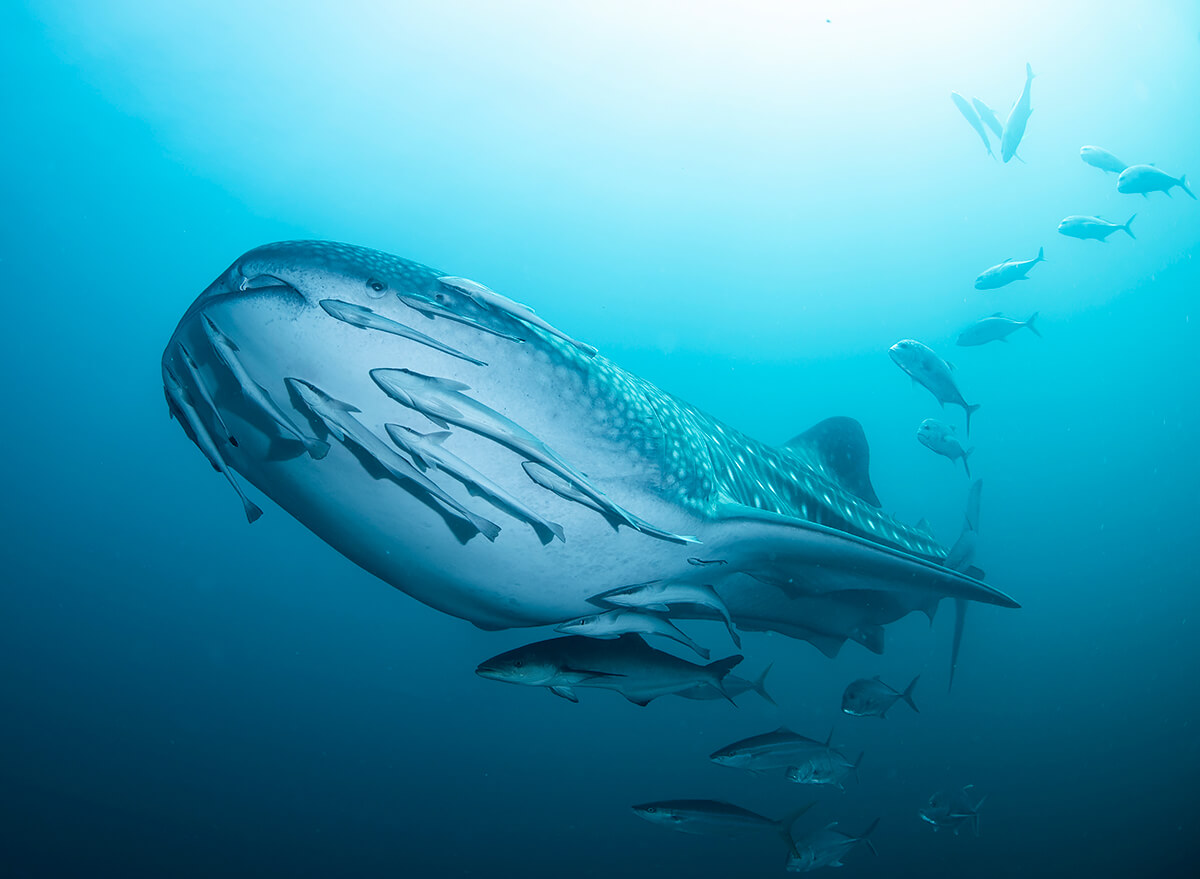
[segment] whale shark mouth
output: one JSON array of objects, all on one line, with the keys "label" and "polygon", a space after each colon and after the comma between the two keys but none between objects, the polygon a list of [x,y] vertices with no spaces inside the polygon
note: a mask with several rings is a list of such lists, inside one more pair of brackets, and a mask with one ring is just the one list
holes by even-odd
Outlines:
[{"label": "whale shark mouth", "polygon": [[241,257],[190,305],[162,357],[169,412],[241,497],[248,520],[262,513],[239,485],[244,478],[349,559],[420,601],[488,628],[559,623],[595,612],[590,598],[630,583],[661,579],[707,585],[719,597],[707,606],[670,608],[673,617],[711,618],[805,638],[832,655],[846,639],[882,650],[881,626],[916,609],[930,614],[943,596],[1016,607],[1011,598],[941,563],[948,553],[925,529],[906,526],[882,512],[866,471],[866,442],[856,421],[832,418],[778,449],[756,442],[621,369],[523,306],[475,282],[379,252],[330,242],[286,242],[257,248]]}]

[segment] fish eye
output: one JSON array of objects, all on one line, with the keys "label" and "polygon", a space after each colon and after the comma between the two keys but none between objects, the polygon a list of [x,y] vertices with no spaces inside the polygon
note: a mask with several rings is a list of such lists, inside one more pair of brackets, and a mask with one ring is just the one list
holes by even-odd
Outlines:
[{"label": "fish eye", "polygon": [[656,813],[657,809],[654,807],[649,807],[645,810],[648,814],[652,814]]},{"label": "fish eye", "polygon": [[387,289],[387,284],[374,278],[370,278],[367,280],[367,284],[374,292],[381,293]]},{"label": "fish eye", "polygon": [[523,667],[523,661],[518,660],[513,662],[514,668],[518,668],[518,669]]}]

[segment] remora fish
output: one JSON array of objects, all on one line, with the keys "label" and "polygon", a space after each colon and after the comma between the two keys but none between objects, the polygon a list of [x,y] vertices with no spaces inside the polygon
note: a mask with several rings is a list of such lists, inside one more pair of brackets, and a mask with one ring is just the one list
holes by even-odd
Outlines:
[{"label": "remora fish", "polygon": [[554,628],[559,632],[606,640],[612,640],[626,633],[646,635],[656,635],[674,640],[692,650],[706,660],[711,656],[709,650],[701,646],[665,618],[652,614],[622,608],[600,614],[596,614],[560,624]]},{"label": "remora fish", "polygon": [[192,402],[174,374],[168,367],[164,367],[164,387],[171,416],[178,419],[188,435],[197,445],[213,467],[225,477],[240,499],[248,522],[252,523],[262,516],[262,510],[248,499],[228,468],[209,432]]},{"label": "remora fish", "polygon": [[[714,586],[734,623],[804,638],[811,630],[811,598],[843,614],[838,631],[868,631],[949,596],[1014,607],[1012,598],[941,563],[948,551],[925,530],[899,521],[882,510],[868,477],[869,451],[860,425],[848,418],[829,419],[779,447],[756,441],[622,369],[534,325],[521,310],[496,308],[439,279],[448,274],[376,250],[309,240],[265,245],[240,256],[186,311],[164,352],[163,362],[187,389],[192,383],[177,346],[183,342],[205,374],[227,380],[229,371],[206,341],[207,317],[238,347],[238,360],[257,381],[272,388],[288,376],[299,377],[359,409],[354,418],[379,436],[388,422],[422,429],[426,416],[384,391],[372,378],[372,370],[399,370],[469,386],[469,392],[431,392],[428,399],[453,406],[471,427],[447,419],[456,455],[539,514],[562,525],[568,540],[544,544],[530,528],[505,527],[497,541],[465,540],[461,529],[403,481],[383,478],[355,454],[282,459],[270,453],[282,430],[229,381],[213,396],[239,445],[221,448],[229,466],[355,563],[422,602],[486,628],[549,625],[596,612],[589,599],[608,588],[654,580]],[[319,303],[337,299],[403,324],[419,313],[430,337],[489,366],[481,367],[392,332],[366,329],[333,317]],[[469,498],[452,476],[431,470],[422,474],[477,515],[494,509],[486,500]],[[279,408],[298,424],[311,418],[295,396],[278,398]],[[552,473],[582,501],[552,490],[527,473]],[[672,607],[673,620],[719,616],[708,607]],[[649,529],[612,528],[619,508]],[[687,558],[720,559],[727,564],[696,567]],[[704,548],[679,544],[679,535],[694,535]]]},{"label": "remora fish", "polygon": [[229,370],[245,398],[270,419],[277,427],[303,445],[310,456],[315,459],[323,458],[329,452],[329,444],[302,433],[287,414],[279,407],[266,389],[252,378],[238,356],[239,347],[219,329],[209,316],[205,313],[202,330],[220,360]]},{"label": "remora fish", "polygon": [[1015,281],[1028,280],[1027,273],[1036,264],[1045,261],[1044,254],[1044,248],[1040,247],[1036,257],[1028,260],[1015,260],[1010,258],[1001,263],[987,269],[978,276],[974,283],[975,289],[983,290],[988,289],[997,289]]},{"label": "remora fish", "polygon": [[613,589],[592,597],[590,601],[595,604],[631,608],[639,608],[650,611],[667,612],[672,606],[685,605],[707,608],[717,613],[725,623],[732,641],[740,650],[741,642],[724,602],[711,586],[672,582],[653,581],[646,583]]},{"label": "remora fish", "polygon": [[1175,178],[1150,165],[1132,165],[1120,173],[1117,183],[1118,192],[1129,194],[1141,194],[1146,198],[1150,192],[1161,191],[1170,197],[1170,190],[1177,185],[1190,197],[1195,201],[1196,197],[1188,187],[1185,174]]},{"label": "remora fish", "polygon": [[501,529],[494,523],[469,511],[388,446],[353,416],[357,408],[332,397],[310,383],[288,376],[285,382],[332,434],[344,443],[351,444],[359,449],[375,464],[395,479],[415,485],[452,517],[460,520],[476,532],[482,534],[489,540],[494,541]]},{"label": "remora fish", "polygon": [[961,332],[955,343],[960,346],[978,346],[994,341],[1001,341],[1020,328],[1027,328],[1040,338],[1041,334],[1033,324],[1039,313],[1034,312],[1026,321],[1019,321],[1006,317],[998,312],[990,316],[979,320]]},{"label": "remora fish", "polygon": [[979,116],[968,101],[962,96],[952,90],[951,95],[952,100],[963,116],[977,133],[981,139],[989,156],[995,158],[987,132],[984,128]]},{"label": "remora fish", "polygon": [[562,526],[548,520],[529,508],[520,500],[446,448],[443,443],[451,434],[447,431],[424,434],[402,425],[387,423],[384,427],[392,441],[407,454],[419,468],[426,470],[436,467],[461,482],[472,495],[481,496],[530,524],[544,544],[555,538],[565,540]]},{"label": "remora fish", "polygon": [[930,418],[923,421],[917,430],[917,438],[920,443],[934,452],[951,460],[961,459],[969,479],[970,475],[968,459],[975,449],[965,449],[955,434],[953,427],[935,419]]},{"label": "remora fish", "polygon": [[730,744],[712,753],[709,759],[717,764],[733,768],[745,769],[755,773],[786,768],[803,762],[811,756],[827,749],[831,743],[832,731],[824,743],[796,733],[784,726],[773,731],[749,737]]},{"label": "remora fish", "polygon": [[1120,174],[1129,166],[1110,152],[1100,147],[1087,145],[1080,148],[1080,154],[1082,161],[1089,165],[1100,169],[1106,172]]},{"label": "remora fish", "polygon": [[731,698],[735,700],[744,693],[754,691],[765,701],[772,705],[778,705],[766,688],[766,678],[773,664],[768,664],[760,674],[752,680],[743,678],[731,673],[724,678],[724,693],[719,693],[706,685],[693,687],[676,693],[674,695],[698,701],[711,701],[724,698]]},{"label": "remora fish", "polygon": [[974,836],[979,836],[979,820],[978,811],[987,797],[982,797],[972,804],[970,793],[974,785],[968,785],[957,791],[940,791],[931,796],[927,805],[918,811],[920,819],[933,826],[935,831],[939,829],[950,829],[957,835],[962,826],[970,822]]},{"label": "remora fish", "polygon": [[1006,163],[1014,156],[1025,132],[1026,126],[1032,112],[1031,103],[1031,86],[1034,75],[1030,63],[1026,63],[1026,77],[1021,96],[1014,105],[1006,121],[1001,138],[1001,158]]},{"label": "remora fish", "polygon": [[683,799],[654,802],[633,806],[635,814],[647,821],[681,832],[693,834],[738,834],[750,831],[773,830],[780,834],[792,849],[791,827],[814,804],[809,804],[778,820],[772,819],[727,802],[712,800],[691,800]]},{"label": "remora fish", "polygon": [[744,657],[734,655],[702,666],[691,663],[650,647],[637,634],[625,634],[614,640],[597,640],[575,635],[534,643],[498,655],[477,666],[476,673],[485,678],[530,686],[544,686],[560,697],[577,702],[574,687],[589,687],[615,690],[631,702],[643,706],[659,696],[675,694],[699,686],[705,686],[732,700],[724,688],[723,679]]},{"label": "remora fish", "polygon": [[972,104],[979,117],[998,138],[1002,137],[1003,127],[996,114],[990,107],[977,97],[972,97]]},{"label": "remora fish", "polygon": [[1131,239],[1135,237],[1131,230],[1131,224],[1137,214],[1133,214],[1125,224],[1112,223],[1098,217],[1075,215],[1069,216],[1062,220],[1058,227],[1058,232],[1065,236],[1085,240],[1096,240],[1102,243],[1106,242],[1107,237],[1117,230],[1123,230]]},{"label": "remora fish", "polygon": [[930,391],[943,407],[947,402],[962,407],[965,413],[967,434],[969,435],[970,417],[982,404],[967,404],[951,374],[949,365],[927,346],[912,339],[899,341],[888,350],[893,361],[915,381]]},{"label": "remora fish", "polygon": [[837,822],[833,822],[820,830],[794,841],[795,851],[786,863],[786,870],[790,872],[807,872],[823,867],[836,867],[843,866],[842,859],[852,850],[860,844],[866,844],[874,855],[879,855],[868,838],[881,820],[877,818],[862,834],[855,836],[836,829]]},{"label": "remora fish", "polygon": [[897,701],[904,700],[914,712],[920,713],[913,699],[913,692],[920,676],[918,674],[910,683],[902,693],[882,682],[879,676],[868,679],[858,679],[847,686],[842,699],[842,711],[852,716],[871,716],[885,718],[887,712]]}]

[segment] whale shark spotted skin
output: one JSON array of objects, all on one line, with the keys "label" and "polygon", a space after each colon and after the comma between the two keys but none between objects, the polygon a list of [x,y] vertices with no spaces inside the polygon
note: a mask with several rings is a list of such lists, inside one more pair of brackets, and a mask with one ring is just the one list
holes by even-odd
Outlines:
[{"label": "whale shark spotted skin", "polygon": [[[880,627],[918,609],[930,614],[944,596],[1017,607],[1010,597],[941,563],[948,551],[924,528],[907,525],[883,512],[869,480],[867,442],[857,421],[829,418],[779,448],[754,440],[623,369],[517,304],[477,283],[375,250],[322,240],[268,244],[242,255],[185,313],[163,355],[164,375],[214,406],[195,409],[223,462],[351,560],[417,600],[488,629],[560,623],[596,613],[595,596],[652,579],[709,586],[717,592],[735,625],[805,638],[832,656],[847,639],[882,650]],[[416,479],[397,479],[395,457],[413,453],[391,440],[405,431],[438,432],[443,450],[462,463],[452,475],[415,461],[436,492]],[[299,394],[314,387],[353,413],[354,438],[330,427]],[[445,512],[459,506],[500,526],[488,539]],[[318,460],[287,435],[290,424],[331,450]],[[527,524],[532,520],[561,524],[563,539],[546,542]],[[720,619],[710,606],[680,606],[671,617]],[[245,389],[249,381],[284,412],[266,412]],[[212,326],[237,350],[236,371],[215,341]],[[502,493],[509,507],[487,502]]]}]

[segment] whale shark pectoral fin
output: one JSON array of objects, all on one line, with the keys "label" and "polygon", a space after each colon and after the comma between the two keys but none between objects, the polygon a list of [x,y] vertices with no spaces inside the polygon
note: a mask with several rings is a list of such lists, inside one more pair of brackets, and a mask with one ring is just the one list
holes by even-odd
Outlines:
[{"label": "whale shark pectoral fin", "polygon": [[823,594],[852,590],[887,592],[910,596],[933,596],[963,598],[1006,607],[1020,607],[1011,597],[967,575],[906,552],[818,524],[730,502],[716,504],[712,514],[719,525],[709,542],[713,549],[730,562],[730,569],[770,581],[798,582],[808,593]]},{"label": "whale shark pectoral fin", "polygon": [[846,489],[878,508],[880,503],[869,477],[869,447],[861,424],[854,419],[843,416],[836,416],[820,422],[787,442],[785,448],[797,450],[802,449],[814,454]]}]

